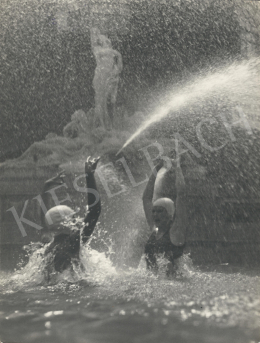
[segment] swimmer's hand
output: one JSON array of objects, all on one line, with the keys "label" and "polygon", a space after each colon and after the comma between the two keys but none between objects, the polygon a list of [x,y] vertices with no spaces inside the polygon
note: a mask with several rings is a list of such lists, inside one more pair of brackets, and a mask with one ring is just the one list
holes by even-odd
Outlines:
[{"label": "swimmer's hand", "polygon": [[54,177],[50,179],[45,182],[45,186],[51,187],[52,186],[56,185],[60,185],[64,183],[65,174],[64,173],[65,171],[63,170],[60,172]]},{"label": "swimmer's hand", "polygon": [[153,170],[157,172],[162,168],[164,164],[164,160],[160,158],[159,160],[158,158],[158,163],[156,165]]},{"label": "swimmer's hand", "polygon": [[98,163],[100,159],[100,157],[95,158],[91,159],[90,155],[87,159],[87,161],[85,163],[85,174],[94,173],[96,169]]},{"label": "swimmer's hand", "polygon": [[162,158],[160,158],[159,157],[158,162],[154,168],[153,168],[152,172],[155,177],[156,177],[158,172],[161,168],[165,166],[166,168],[170,169],[172,165],[173,161],[173,160],[169,158],[168,161]]}]

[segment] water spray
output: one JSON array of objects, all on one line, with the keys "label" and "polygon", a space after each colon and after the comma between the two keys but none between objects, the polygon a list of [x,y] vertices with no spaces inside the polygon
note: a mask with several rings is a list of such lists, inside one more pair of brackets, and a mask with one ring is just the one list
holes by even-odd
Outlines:
[{"label": "water spray", "polygon": [[125,148],[126,144],[126,142],[121,149],[116,153],[116,156],[118,156],[121,151]]},{"label": "water spray", "polygon": [[256,67],[260,62],[260,58],[252,58],[251,60],[240,63],[234,63],[213,73],[208,73],[206,76],[197,78],[194,82],[188,84],[183,87],[176,93],[171,92],[166,98],[165,105],[156,108],[153,113],[137,130],[125,143],[117,153],[116,156],[138,136],[151,125],[163,119],[171,112],[179,110],[189,105],[195,104],[199,100],[209,97],[214,91],[214,95],[222,93],[223,94],[235,95],[238,100],[243,97],[248,93],[256,91],[255,87],[256,83],[254,81],[256,74]]}]

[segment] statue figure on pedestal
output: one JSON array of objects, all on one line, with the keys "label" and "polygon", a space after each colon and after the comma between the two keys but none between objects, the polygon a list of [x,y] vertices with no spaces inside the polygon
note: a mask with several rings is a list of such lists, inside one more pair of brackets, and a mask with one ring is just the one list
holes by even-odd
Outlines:
[{"label": "statue figure on pedestal", "polygon": [[93,81],[93,85],[95,92],[95,112],[93,124],[94,127],[99,126],[107,129],[111,129],[113,125],[113,117],[115,110],[115,106],[118,88],[119,79],[119,75],[121,72],[123,67],[121,54],[117,51],[113,49],[110,39],[100,33],[99,29],[95,28],[91,28],[91,44],[93,53],[97,64]]}]

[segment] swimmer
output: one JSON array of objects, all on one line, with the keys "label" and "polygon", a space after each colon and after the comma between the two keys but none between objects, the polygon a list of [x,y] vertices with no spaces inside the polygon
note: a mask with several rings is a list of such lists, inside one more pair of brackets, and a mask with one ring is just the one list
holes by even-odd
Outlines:
[{"label": "swimmer", "polygon": [[160,198],[153,201],[153,195],[155,191],[155,184],[157,172],[163,167],[163,163],[162,159],[155,168],[156,173],[151,174],[143,195],[143,205],[147,221],[152,231],[152,233],[145,246],[145,258],[147,266],[147,269],[157,272],[158,268],[157,259],[158,255],[163,255],[169,261],[166,272],[167,276],[175,275],[176,269],[175,261],[182,256],[185,245],[185,237],[187,226],[187,217],[185,195],[185,182],[179,160],[177,161],[177,165],[175,170],[176,176],[176,182],[175,180],[177,194],[176,201],[176,208],[172,199],[168,198]]},{"label": "swimmer", "polygon": [[[82,230],[78,229],[72,229],[70,224],[68,226],[68,220],[72,220],[76,213],[70,207],[63,205],[56,206],[47,211],[44,220],[50,235],[51,235],[51,240],[46,248],[44,255],[46,262],[46,266],[45,275],[48,282],[50,279],[51,275],[55,275],[57,272],[60,273],[72,267],[72,262],[79,262],[80,240],[83,244],[87,242],[93,232],[101,211],[101,204],[99,194],[97,189],[94,175],[99,158],[93,159],[89,157],[85,163],[86,187],[92,191],[88,193],[88,209],[87,214],[84,220],[84,226]],[[55,177],[45,182],[44,191],[56,184],[62,184],[64,176],[62,171]],[[46,236],[44,238],[46,241]]]}]

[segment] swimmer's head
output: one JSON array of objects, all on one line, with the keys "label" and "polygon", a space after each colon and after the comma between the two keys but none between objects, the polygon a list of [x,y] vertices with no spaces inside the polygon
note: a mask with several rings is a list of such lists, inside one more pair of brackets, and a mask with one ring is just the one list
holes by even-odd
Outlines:
[{"label": "swimmer's head", "polygon": [[171,199],[167,198],[160,198],[153,202],[152,214],[155,225],[160,229],[160,228],[164,228],[168,226],[169,222],[173,220],[175,209],[174,203]]},{"label": "swimmer's head", "polygon": [[71,231],[70,227],[63,222],[65,222],[71,219],[75,215],[75,211],[70,208],[70,207],[64,205],[61,205],[53,207],[45,213],[45,222],[47,226],[52,233],[56,235],[62,233],[64,233],[69,234]]}]

